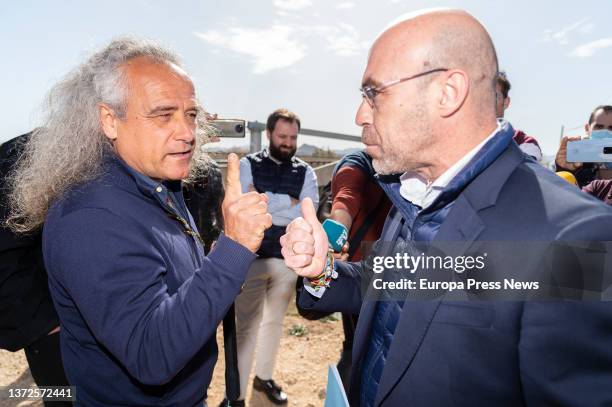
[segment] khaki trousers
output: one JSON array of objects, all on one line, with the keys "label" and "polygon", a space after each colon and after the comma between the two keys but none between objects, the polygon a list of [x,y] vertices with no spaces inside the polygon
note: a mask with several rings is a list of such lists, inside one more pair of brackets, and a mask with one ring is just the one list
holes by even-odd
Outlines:
[{"label": "khaki trousers", "polygon": [[238,364],[240,379],[240,399],[245,399],[249,376],[253,362],[253,354],[256,353],[255,375],[263,380],[272,379],[275,363],[283,328],[283,320],[289,304],[295,292],[295,285],[297,277],[294,272],[287,268],[282,259],[272,258],[254,260],[249,271],[242,291],[235,301],[237,337]]}]

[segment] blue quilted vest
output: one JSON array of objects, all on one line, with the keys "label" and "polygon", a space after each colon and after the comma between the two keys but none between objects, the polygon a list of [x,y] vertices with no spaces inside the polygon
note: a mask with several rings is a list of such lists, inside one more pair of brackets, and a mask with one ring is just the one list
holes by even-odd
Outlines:
[{"label": "blue quilted vest", "polygon": [[[269,153],[267,149],[245,156],[250,162],[254,188],[260,193],[271,192],[277,194],[286,194],[295,199],[299,200],[305,177],[308,164],[296,157],[292,157],[290,161],[277,163],[269,157]],[[272,225],[265,233],[260,249],[257,253],[260,258],[282,258],[279,239],[285,232],[286,226],[280,226]]]},{"label": "blue quilted vest", "polygon": [[[451,209],[456,198],[471,181],[494,161],[507,147],[512,140],[514,131],[510,124],[505,122],[499,132],[485,144],[466,166],[449,184],[429,207],[419,212],[419,208],[402,197],[399,191],[400,187],[399,176],[379,177],[379,183],[394,204],[389,216],[402,224],[396,244],[409,240],[430,242],[434,239],[441,225]],[[376,396],[386,359],[403,306],[403,301],[379,301],[373,319],[370,340],[363,363],[361,374],[361,398],[360,403],[362,407],[374,406]],[[381,236],[380,241],[390,241],[392,237],[386,236]],[[389,230],[394,228],[385,228]]]}]

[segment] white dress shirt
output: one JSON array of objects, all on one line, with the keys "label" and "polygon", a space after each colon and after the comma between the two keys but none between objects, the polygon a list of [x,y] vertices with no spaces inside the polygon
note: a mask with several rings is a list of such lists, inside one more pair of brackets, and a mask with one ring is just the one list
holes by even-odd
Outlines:
[{"label": "white dress shirt", "polygon": [[403,198],[423,209],[431,205],[443,190],[465,167],[469,162],[483,147],[500,129],[503,123],[499,122],[496,129],[484,140],[465,155],[449,168],[434,181],[430,182],[414,171],[408,171],[401,175],[400,180],[400,193]]}]

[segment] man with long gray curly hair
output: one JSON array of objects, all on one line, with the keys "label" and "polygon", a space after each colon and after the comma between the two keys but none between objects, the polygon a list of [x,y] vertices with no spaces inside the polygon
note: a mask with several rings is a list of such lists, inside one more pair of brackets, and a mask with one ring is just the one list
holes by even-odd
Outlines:
[{"label": "man with long gray curly hair", "polygon": [[226,195],[222,206],[225,228],[213,250],[205,256],[201,238],[181,194],[181,180],[196,175],[207,161],[199,149],[207,134],[207,124],[196,99],[193,83],[174,54],[154,43],[129,37],[113,41],[54,86],[49,94],[46,121],[32,135],[12,176],[9,226],[18,233],[39,231],[43,223],[43,250],[51,292],[60,319],[62,356],[68,379],[77,389],[78,403],[90,406],[115,405],[202,405],[217,356],[215,330],[238,293],[271,220],[265,194],[241,192],[238,156],[228,156]]}]

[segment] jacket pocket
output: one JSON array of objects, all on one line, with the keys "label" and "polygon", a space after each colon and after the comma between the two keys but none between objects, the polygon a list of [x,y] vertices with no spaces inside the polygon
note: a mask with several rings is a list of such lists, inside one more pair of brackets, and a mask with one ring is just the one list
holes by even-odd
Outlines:
[{"label": "jacket pocket", "polygon": [[437,323],[457,325],[478,328],[490,328],[492,327],[495,315],[495,311],[493,307],[489,305],[463,304],[455,303],[448,303],[442,302],[439,307],[434,318],[433,323]]}]

